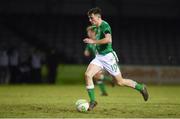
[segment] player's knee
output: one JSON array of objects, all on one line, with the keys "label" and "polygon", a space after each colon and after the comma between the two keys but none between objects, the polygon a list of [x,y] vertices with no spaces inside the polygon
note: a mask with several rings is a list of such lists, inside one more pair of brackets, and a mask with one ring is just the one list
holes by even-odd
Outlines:
[{"label": "player's knee", "polygon": [[120,81],[119,81],[116,83],[120,86],[124,86],[124,84]]},{"label": "player's knee", "polygon": [[117,82],[118,85],[120,86],[124,86],[125,85],[124,80],[125,79],[119,79]]},{"label": "player's knee", "polygon": [[94,79],[97,80],[101,79],[101,75],[100,74],[96,74],[95,76],[94,74]]},{"label": "player's knee", "polygon": [[94,80],[98,80],[99,78],[99,77],[95,75],[93,78]]}]

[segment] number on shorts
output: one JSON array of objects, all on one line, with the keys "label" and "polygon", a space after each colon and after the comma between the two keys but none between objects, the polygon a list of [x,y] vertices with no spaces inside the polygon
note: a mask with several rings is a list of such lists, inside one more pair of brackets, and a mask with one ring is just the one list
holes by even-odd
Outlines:
[{"label": "number on shorts", "polygon": [[116,72],[117,72],[118,66],[116,63],[112,65],[111,66],[112,70]]}]

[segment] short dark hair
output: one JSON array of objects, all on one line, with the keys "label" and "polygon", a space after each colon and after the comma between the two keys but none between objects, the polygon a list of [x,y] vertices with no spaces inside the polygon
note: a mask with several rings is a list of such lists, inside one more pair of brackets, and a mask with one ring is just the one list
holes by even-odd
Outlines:
[{"label": "short dark hair", "polygon": [[97,7],[96,7],[94,8],[93,8],[89,10],[88,9],[87,15],[89,16],[93,14],[97,14],[101,15],[101,9]]}]

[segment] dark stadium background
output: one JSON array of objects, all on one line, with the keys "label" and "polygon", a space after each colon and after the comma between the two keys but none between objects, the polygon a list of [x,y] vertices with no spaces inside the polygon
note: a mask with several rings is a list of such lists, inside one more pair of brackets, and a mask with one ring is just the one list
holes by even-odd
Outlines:
[{"label": "dark stadium background", "polygon": [[[180,0],[0,0],[0,118],[94,118],[180,118],[180,24]],[[108,96],[102,96],[98,86],[99,85],[95,85],[95,99],[98,103],[97,107],[92,111],[84,113],[78,112],[76,103],[80,98],[89,101],[89,99],[85,84],[84,75],[88,64],[92,58],[87,58],[82,54],[86,45],[82,42],[86,35],[86,27],[90,24],[86,12],[93,7],[100,7],[102,10],[102,18],[108,22],[112,28],[113,46],[120,60],[119,64],[123,77],[128,79],[132,79],[138,82],[146,85],[149,93],[149,99],[145,103],[140,93],[130,88],[114,86],[106,79],[112,79],[108,75],[104,81]]]},{"label": "dark stadium background", "polygon": [[[119,57],[122,70],[125,76],[129,76],[134,77],[145,82],[159,83],[166,82],[174,83],[179,82],[180,47],[180,1],[176,0],[0,0],[0,47],[7,50],[15,48],[22,51],[26,55],[21,56],[25,59],[29,59],[32,49],[39,49],[45,56],[44,66],[47,62],[47,58],[56,69],[57,67],[53,65],[62,64],[59,68],[59,72],[64,75],[65,75],[63,68],[70,69],[73,67],[80,67],[81,65],[88,64],[89,60],[83,56],[83,52],[85,45],[82,41],[86,36],[85,30],[89,23],[86,14],[87,10],[97,6],[101,8],[103,12],[103,18],[111,25],[113,33],[113,46]],[[52,56],[47,54],[50,52],[56,53]],[[73,65],[66,65],[71,64]]]}]

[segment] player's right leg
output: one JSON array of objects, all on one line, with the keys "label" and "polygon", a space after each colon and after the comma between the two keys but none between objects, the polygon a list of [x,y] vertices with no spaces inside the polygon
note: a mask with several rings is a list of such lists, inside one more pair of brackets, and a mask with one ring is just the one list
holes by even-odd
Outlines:
[{"label": "player's right leg", "polygon": [[[85,73],[86,88],[87,89],[90,100],[90,103],[89,110],[92,110],[97,104],[97,102],[95,100],[94,88],[93,79],[92,79],[95,74],[101,70],[101,67],[94,64],[92,64],[90,63]],[[93,61],[94,63],[94,60]]]},{"label": "player's right leg", "polygon": [[110,86],[115,87],[116,81],[114,79],[107,71],[103,70],[102,72],[104,76],[103,81],[107,81],[112,85]]}]

